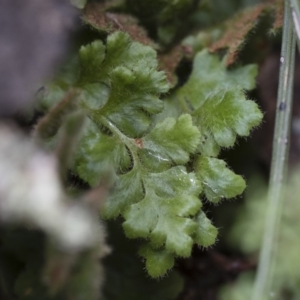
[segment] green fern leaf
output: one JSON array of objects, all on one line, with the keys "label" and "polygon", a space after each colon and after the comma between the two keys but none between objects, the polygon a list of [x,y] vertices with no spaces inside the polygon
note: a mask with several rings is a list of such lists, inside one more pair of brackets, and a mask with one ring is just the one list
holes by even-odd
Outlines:
[{"label": "green fern leaf", "polygon": [[[101,212],[103,218],[108,219],[116,218],[121,215],[124,219],[123,227],[128,238],[147,240],[138,253],[145,258],[148,273],[154,277],[159,277],[172,267],[177,256],[189,257],[194,243],[206,247],[214,243],[218,231],[206,217],[201,208],[202,204],[199,197],[205,195],[208,200],[216,203],[223,197],[231,198],[241,193],[245,187],[245,181],[227,168],[225,162],[211,157],[217,155],[220,147],[228,147],[233,145],[237,135],[245,136],[261,119],[261,113],[254,102],[246,100],[242,89],[253,89],[256,70],[254,66],[248,66],[227,72],[224,64],[215,56],[202,51],[196,57],[193,73],[187,83],[176,92],[175,96],[191,106],[191,113],[179,114],[175,117],[154,118],[164,109],[164,103],[159,99],[160,95],[166,93],[169,87],[164,73],[157,70],[158,65],[155,51],[151,48],[130,40],[129,35],[119,32],[115,32],[107,38],[106,44],[96,41],[80,49],[79,57],[74,59],[72,64],[66,72],[58,78],[39,105],[45,110],[56,111],[59,107],[58,100],[54,97],[73,88],[79,93],[76,97],[76,110],[81,109],[86,116],[86,121],[74,155],[72,170],[91,186],[96,186],[110,174],[114,181],[113,188],[104,205]],[[54,126],[57,131],[58,136],[60,129]]]},{"label": "green fern leaf", "polygon": [[212,156],[217,156],[221,147],[233,147],[237,135],[243,136],[247,136],[252,128],[259,125],[262,118],[262,114],[257,105],[252,101],[246,99],[243,90],[249,90],[254,88],[257,70],[255,65],[250,65],[233,70],[227,70],[224,62],[220,62],[217,56],[210,54],[205,50],[196,55],[192,73],[188,81],[175,95],[181,101],[187,102],[192,108],[192,114],[194,122],[199,129],[202,135],[202,142],[200,143],[199,150],[203,155]]}]

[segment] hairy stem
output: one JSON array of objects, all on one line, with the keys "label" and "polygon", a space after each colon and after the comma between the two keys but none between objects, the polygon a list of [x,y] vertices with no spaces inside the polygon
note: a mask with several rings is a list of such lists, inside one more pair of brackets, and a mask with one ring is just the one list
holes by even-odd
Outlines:
[{"label": "hairy stem", "polygon": [[285,6],[282,45],[280,62],[281,61],[280,75],[277,104],[275,130],[273,142],[273,147],[271,173],[270,178],[268,196],[268,204],[265,228],[262,246],[260,254],[258,268],[255,281],[252,298],[254,300],[269,299],[271,294],[272,272],[277,241],[277,236],[281,215],[282,198],[284,183],[285,183],[288,158],[289,143],[291,116],[293,83],[295,50],[295,37],[294,33],[290,7],[288,1],[285,1]]}]

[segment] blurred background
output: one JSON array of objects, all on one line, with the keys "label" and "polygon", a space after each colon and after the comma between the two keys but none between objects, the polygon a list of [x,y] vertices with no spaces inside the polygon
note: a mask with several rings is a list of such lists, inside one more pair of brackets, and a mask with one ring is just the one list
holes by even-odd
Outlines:
[{"label": "blurred background", "polygon": [[[282,6],[283,1],[217,0],[185,1],[186,10],[177,11],[168,16],[160,16],[153,3],[163,7],[173,1],[140,1],[140,5],[135,5],[134,0],[84,1],[55,0],[49,1],[27,0],[0,0],[0,164],[0,283],[1,299],[84,299],[131,300],[135,299],[222,300],[249,299],[251,292],[263,230],[266,207],[266,195],[270,169],[280,61]],[[97,210],[106,195],[107,187],[103,186],[93,193],[89,192],[87,184],[72,174],[62,175],[58,159],[38,144],[31,142],[36,122],[44,115],[38,105],[38,98],[47,92],[45,84],[56,78],[63,67],[81,46],[121,28],[128,28],[117,14],[127,14],[135,18],[143,31],[141,39],[147,38],[147,42],[157,49],[174,89],[185,83],[190,74],[194,54],[205,47],[223,55],[233,42],[240,38],[235,35],[222,47],[215,43],[247,17],[250,25],[244,33],[243,40],[237,49],[238,55],[228,64],[229,68],[252,63],[258,64],[257,88],[247,95],[256,101],[264,113],[263,123],[246,139],[240,139],[234,149],[222,150],[221,156],[235,172],[246,179],[247,189],[241,198],[223,201],[218,207],[204,201],[205,210],[219,231],[218,243],[208,249],[194,248],[192,258],[178,260],[174,271],[158,281],[150,279],[145,273],[141,262],[135,253],[135,242],[127,240],[116,222],[109,222],[104,226],[98,221]],[[300,107],[299,96],[300,62],[297,54],[295,69],[294,96],[289,165],[289,178],[282,212],[283,218],[280,231],[274,279],[274,294],[272,299],[300,299],[300,262],[298,255],[300,249],[299,190],[300,171],[298,167],[300,150]],[[91,26],[84,25],[84,21],[93,24],[97,8],[103,31],[97,31]],[[70,186],[74,186],[82,191],[82,202],[75,201]],[[49,198],[46,209],[35,204],[39,197]],[[40,283],[41,276],[46,285]]]}]

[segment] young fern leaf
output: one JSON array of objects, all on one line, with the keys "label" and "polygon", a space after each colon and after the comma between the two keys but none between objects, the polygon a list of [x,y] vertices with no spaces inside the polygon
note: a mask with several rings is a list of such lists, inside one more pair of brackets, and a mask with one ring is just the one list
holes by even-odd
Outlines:
[{"label": "young fern leaf", "polygon": [[[242,89],[253,89],[256,70],[255,66],[248,66],[232,71],[227,71],[223,62],[204,51],[197,55],[191,76],[186,85],[179,89],[175,96],[189,101],[192,107],[191,113],[164,119],[160,122],[154,122],[154,116],[163,110],[163,103],[158,97],[169,90],[165,73],[157,71],[156,53],[152,48],[131,41],[128,35],[121,32],[116,32],[108,36],[105,47],[100,40],[81,48],[79,56],[70,69],[75,75],[71,76],[67,73],[59,78],[39,104],[45,111],[57,105],[57,91],[62,92],[75,88],[81,93],[77,96],[76,109],[81,108],[87,116],[82,135],[75,152],[72,170],[92,186],[96,186],[110,173],[114,180],[114,186],[101,212],[104,219],[116,218],[120,215],[124,218],[123,227],[128,238],[142,238],[147,240],[138,253],[146,259],[147,272],[153,277],[159,277],[172,267],[177,256],[188,257],[191,253],[193,244],[208,246],[214,243],[218,231],[205,216],[199,196],[205,194],[208,200],[216,203],[223,197],[235,197],[243,191],[245,184],[243,179],[229,170],[224,162],[216,158],[220,147],[232,147],[237,135],[247,135],[252,127],[258,125],[263,116],[254,102],[246,100]],[[188,171],[185,165],[191,161],[193,155],[195,172]]]}]

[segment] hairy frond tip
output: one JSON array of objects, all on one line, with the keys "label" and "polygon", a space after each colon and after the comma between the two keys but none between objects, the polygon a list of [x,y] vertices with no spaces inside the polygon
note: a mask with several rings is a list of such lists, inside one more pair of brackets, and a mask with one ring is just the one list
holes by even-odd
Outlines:
[{"label": "hairy frond tip", "polygon": [[282,26],[283,12],[282,1],[269,1],[269,3],[258,4],[246,9],[243,11],[238,13],[235,18],[231,19],[225,23],[227,28],[221,38],[214,42],[209,48],[211,52],[216,52],[222,49],[227,49],[226,65],[229,66],[234,64],[237,62],[239,54],[249,42],[250,37],[254,34],[259,25],[265,20],[268,20],[271,16],[274,20],[270,22],[269,29],[267,29],[266,33],[277,33]]}]

